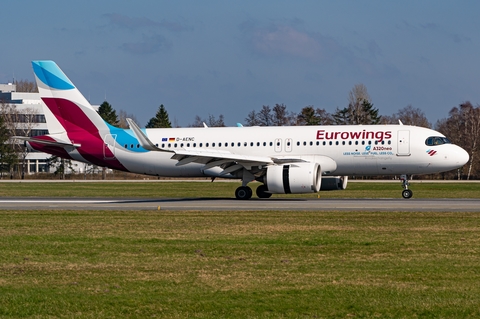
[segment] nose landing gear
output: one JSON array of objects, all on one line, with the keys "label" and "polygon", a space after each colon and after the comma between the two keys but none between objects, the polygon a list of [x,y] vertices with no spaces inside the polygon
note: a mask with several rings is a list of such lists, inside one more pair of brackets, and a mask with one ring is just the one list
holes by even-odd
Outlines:
[{"label": "nose landing gear", "polygon": [[404,190],[402,192],[402,196],[404,199],[408,199],[412,197],[413,195],[413,194],[412,190],[408,189],[409,184],[408,180],[407,175],[401,175],[400,179],[402,180],[402,186]]}]

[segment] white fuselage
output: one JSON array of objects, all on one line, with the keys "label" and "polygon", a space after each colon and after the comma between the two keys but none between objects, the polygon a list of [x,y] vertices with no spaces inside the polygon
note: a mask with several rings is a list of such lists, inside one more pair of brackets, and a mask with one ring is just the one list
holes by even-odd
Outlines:
[{"label": "white fuselage", "polygon": [[377,175],[422,174],[434,173],[454,169],[464,164],[468,158],[468,154],[461,148],[453,144],[433,145],[426,145],[426,138],[444,135],[430,129],[403,125],[357,125],[355,126],[314,126],[292,127],[245,127],[146,129],[146,134],[151,141],[166,152],[142,151],[141,145],[124,143],[116,139],[113,152],[120,162],[131,172],[163,176],[212,176],[212,170],[206,174],[203,170],[204,164],[194,163],[177,166],[178,161],[172,158],[171,151],[180,149],[215,152],[233,154],[239,157],[246,156],[262,156],[277,159],[303,159],[307,161],[314,161],[320,156],[319,163],[331,158],[332,165],[329,161],[322,170],[324,175]]}]

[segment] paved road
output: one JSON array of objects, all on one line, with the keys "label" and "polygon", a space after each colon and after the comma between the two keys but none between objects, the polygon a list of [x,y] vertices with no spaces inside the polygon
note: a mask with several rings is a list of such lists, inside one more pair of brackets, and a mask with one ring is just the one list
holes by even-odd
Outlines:
[{"label": "paved road", "polygon": [[54,198],[1,198],[0,203],[0,210],[31,210],[36,209],[45,210],[49,209],[100,210],[197,210],[204,211],[208,210],[223,211],[258,210],[298,210],[311,211],[315,210],[330,211],[336,210],[341,211],[423,211],[468,212],[480,212],[480,199],[412,199],[408,200],[400,199],[253,199],[246,201],[240,201],[233,199],[199,198],[173,199],[130,199],[108,198],[95,199],[89,198],[64,199]]}]

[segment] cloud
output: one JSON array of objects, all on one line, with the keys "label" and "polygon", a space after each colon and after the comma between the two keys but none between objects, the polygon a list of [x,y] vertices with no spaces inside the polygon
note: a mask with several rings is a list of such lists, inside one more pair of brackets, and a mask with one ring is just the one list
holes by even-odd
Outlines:
[{"label": "cloud", "polygon": [[170,21],[163,19],[162,21],[158,22],[145,17],[131,17],[124,15],[112,13],[113,14],[104,14],[103,17],[107,18],[110,24],[116,26],[131,29],[131,30],[143,28],[156,28],[165,29],[171,32],[177,32],[192,31],[193,27],[175,22]]},{"label": "cloud", "polygon": [[240,27],[246,37],[252,51],[267,56],[285,56],[292,57],[314,61],[319,61],[327,59],[332,56],[337,52],[343,48],[333,39],[322,35],[318,33],[309,33],[298,28],[298,22],[290,24],[276,24],[269,27],[259,27],[250,21],[243,24]]},{"label": "cloud", "polygon": [[164,51],[170,49],[172,45],[170,41],[169,41],[164,37],[160,35],[153,35],[155,36],[148,37],[144,36],[141,42],[135,42],[125,43],[121,45],[121,49],[127,52],[134,54],[150,54],[159,52]]}]

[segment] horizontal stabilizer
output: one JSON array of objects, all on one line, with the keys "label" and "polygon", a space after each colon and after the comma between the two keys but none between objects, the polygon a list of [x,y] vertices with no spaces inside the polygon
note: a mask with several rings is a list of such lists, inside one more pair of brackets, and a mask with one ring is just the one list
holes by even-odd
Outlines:
[{"label": "horizontal stabilizer", "polygon": [[29,137],[19,136],[15,136],[11,137],[12,140],[16,140],[14,139],[21,140],[27,142],[37,143],[47,145],[62,147],[70,147],[77,148],[81,147],[81,144],[73,143],[67,141],[59,140],[58,138],[54,138],[50,135],[42,135],[44,136]]}]

